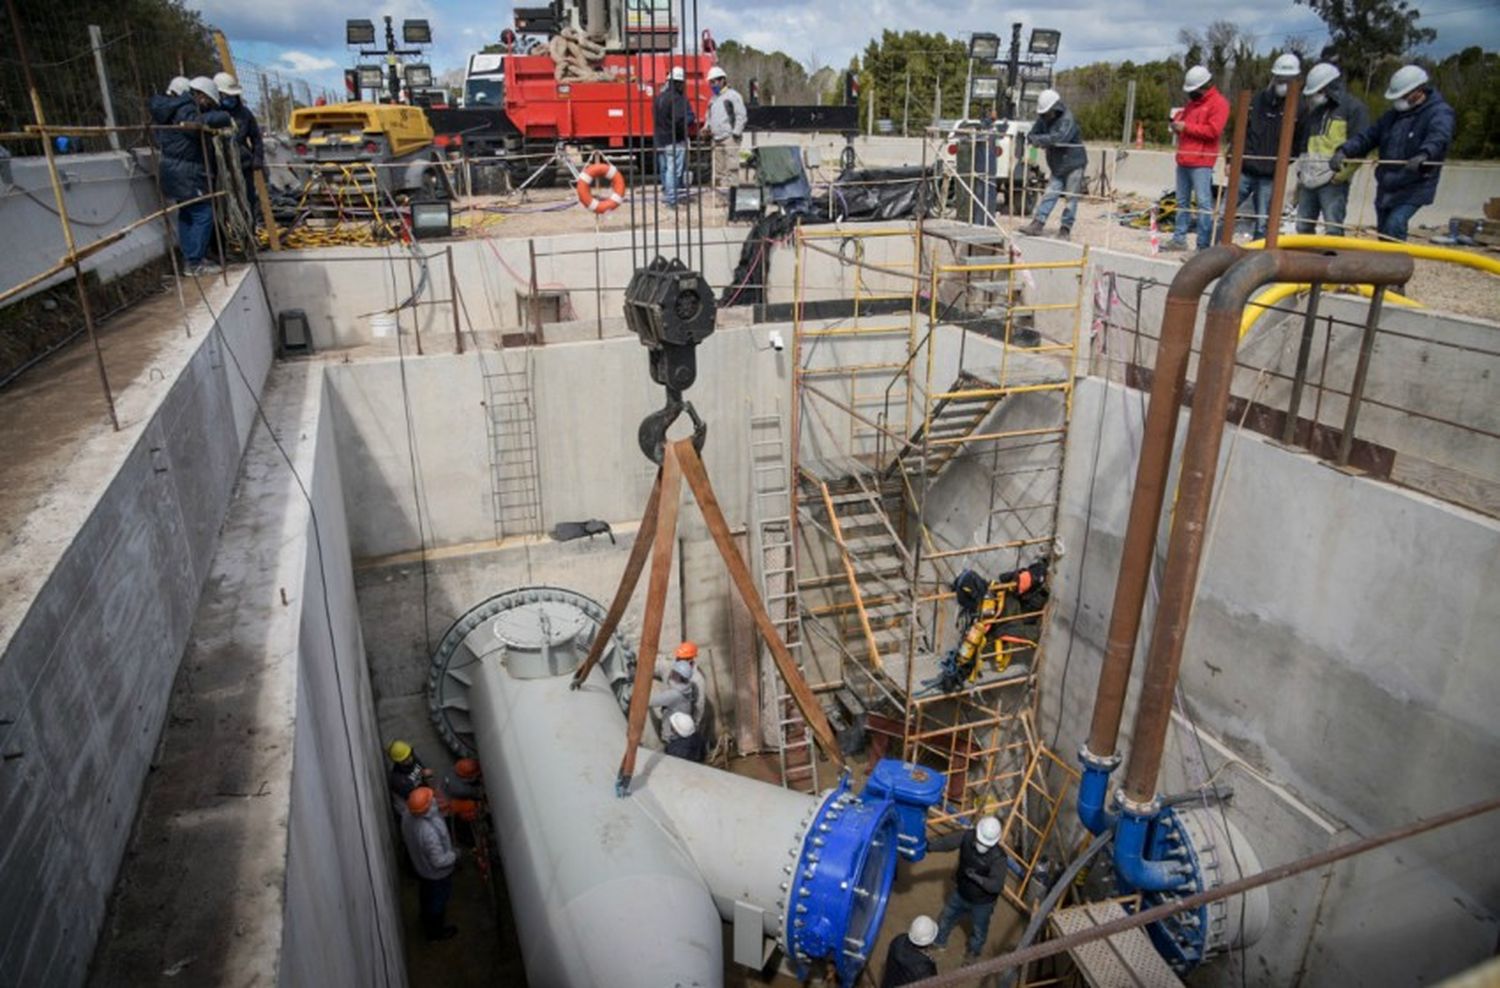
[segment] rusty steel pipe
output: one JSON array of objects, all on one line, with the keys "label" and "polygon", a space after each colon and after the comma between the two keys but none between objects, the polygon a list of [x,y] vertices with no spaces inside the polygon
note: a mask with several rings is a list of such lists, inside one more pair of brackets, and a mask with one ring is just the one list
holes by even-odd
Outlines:
[{"label": "rusty steel pipe", "polygon": [[1283,113],[1278,143],[1277,158],[1274,166],[1272,193],[1266,229],[1266,248],[1275,248],[1278,241],[1282,215],[1284,211],[1287,175],[1290,166],[1291,154],[1302,84],[1299,78],[1291,80],[1283,105]]},{"label": "rusty steel pipe", "polygon": [[1151,638],[1124,789],[1127,809],[1145,809],[1154,803],[1159,772],[1203,549],[1237,348],[1240,316],[1251,294],[1264,285],[1277,282],[1400,285],[1409,280],[1415,267],[1410,256],[1357,252],[1308,252],[1269,249],[1251,252],[1222,276],[1210,299],[1182,463],[1177,502],[1164,569],[1161,594]]},{"label": "rusty steel pipe", "polygon": [[1232,244],[1239,200],[1239,189],[1251,102],[1251,90],[1242,89],[1237,98],[1235,113],[1235,125],[1230,152],[1228,173],[1226,178],[1224,218],[1219,233],[1219,243],[1227,246]]},{"label": "rusty steel pipe", "polygon": [[1244,248],[1223,243],[1196,254],[1183,265],[1169,286],[1159,339],[1141,449],[1107,637],[1106,648],[1097,689],[1087,752],[1101,762],[1114,757],[1153,558],[1198,310],[1204,290],[1247,253]]}]

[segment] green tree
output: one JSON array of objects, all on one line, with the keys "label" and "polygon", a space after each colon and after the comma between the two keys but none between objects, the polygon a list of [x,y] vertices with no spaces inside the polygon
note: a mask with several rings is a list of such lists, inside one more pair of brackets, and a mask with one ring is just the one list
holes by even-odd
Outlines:
[{"label": "green tree", "polygon": [[872,99],[877,116],[892,120],[899,131],[904,117],[909,133],[918,134],[933,122],[934,90],[940,89],[944,117],[957,117],[962,108],[968,62],[966,45],[957,39],[949,39],[944,34],[914,31],[900,32],[885,30],[879,39],[868,44],[861,60],[860,83],[860,119],[865,120]]},{"label": "green tree", "polygon": [[1297,4],[1310,8],[1324,21],[1330,36],[1329,47],[1348,77],[1363,78],[1366,90],[1382,60],[1405,55],[1415,48],[1433,41],[1437,36],[1435,30],[1418,26],[1420,14],[1408,0],[1293,0]]}]

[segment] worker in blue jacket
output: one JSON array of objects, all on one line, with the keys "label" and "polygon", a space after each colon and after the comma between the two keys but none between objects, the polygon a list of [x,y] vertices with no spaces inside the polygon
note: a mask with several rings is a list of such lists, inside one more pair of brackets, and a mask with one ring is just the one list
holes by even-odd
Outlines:
[{"label": "worker in blue jacket", "polygon": [[1393,101],[1392,107],[1375,122],[1345,142],[1330,158],[1329,167],[1337,173],[1347,158],[1358,158],[1377,148],[1380,161],[1376,169],[1377,192],[1375,202],[1378,231],[1383,238],[1404,241],[1408,238],[1408,222],[1420,207],[1434,202],[1441,166],[1455,133],[1456,113],[1429,81],[1428,73],[1419,66],[1407,65],[1394,72],[1384,96]]},{"label": "worker in blue jacket", "polygon": [[[232,126],[232,119],[220,108],[218,91],[211,79],[201,76],[190,80],[188,92],[159,94],[150,99],[149,108],[154,124],[179,126],[183,129],[155,131],[161,158],[159,172],[161,191],[164,197],[181,202],[206,195],[210,190],[209,174],[200,127],[225,128]],[[177,213],[179,242],[188,275],[215,274],[217,267],[204,262],[213,233],[214,215],[212,202],[201,201],[180,207]]]}]

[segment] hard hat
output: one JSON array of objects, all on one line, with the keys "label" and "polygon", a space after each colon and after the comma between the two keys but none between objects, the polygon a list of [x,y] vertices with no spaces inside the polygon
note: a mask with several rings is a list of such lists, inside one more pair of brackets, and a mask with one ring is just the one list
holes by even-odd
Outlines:
[{"label": "hard hat", "polygon": [[421,816],[426,814],[433,804],[435,794],[431,788],[423,786],[413,789],[407,798],[407,809],[413,816]]},{"label": "hard hat", "polygon": [[1191,93],[1201,88],[1211,80],[1211,73],[1206,67],[1199,65],[1191,68],[1187,71],[1183,88],[1185,92]]},{"label": "hard hat", "polygon": [[200,76],[192,78],[189,85],[191,90],[207,95],[216,103],[220,101],[220,94],[213,80],[207,77]]},{"label": "hard hat", "polygon": [[999,842],[1002,830],[1001,825],[997,818],[993,816],[985,816],[979,820],[976,829],[976,835],[979,846],[987,849],[994,846]]},{"label": "hard hat", "polygon": [[670,69],[669,81],[681,82],[685,81],[685,70],[680,66]]},{"label": "hard hat", "polygon": [[1305,94],[1314,94],[1321,91],[1336,79],[1340,77],[1340,71],[1336,65],[1326,62],[1322,62],[1313,66],[1308,73],[1304,90]]},{"label": "hard hat", "polygon": [[673,663],[671,670],[672,674],[684,680],[690,680],[693,674],[694,666],[690,661],[682,660],[678,660]]},{"label": "hard hat", "polygon": [[672,713],[668,719],[673,733],[679,737],[687,737],[694,732],[695,726],[691,715],[683,711],[677,711]]},{"label": "hard hat", "polygon": [[1300,59],[1293,53],[1286,53],[1277,57],[1272,66],[1272,75],[1275,76],[1291,78],[1299,75],[1301,71]]},{"label": "hard hat", "polygon": [[727,73],[720,67],[716,65],[709,70],[706,77],[708,81],[727,78]]},{"label": "hard hat", "polygon": [[478,779],[480,775],[480,766],[478,760],[471,758],[461,758],[456,761],[454,767],[456,776],[462,780],[471,781]]},{"label": "hard hat", "polygon": [[403,740],[394,740],[388,745],[387,752],[392,761],[397,762],[405,762],[412,754],[412,749],[409,743]]},{"label": "hard hat", "polygon": [[1429,80],[1427,72],[1418,65],[1406,65],[1397,70],[1392,76],[1384,95],[1387,100],[1396,100],[1427,84]]},{"label": "hard hat", "polygon": [[698,650],[696,644],[691,641],[683,641],[678,647],[675,654],[675,659],[692,661],[695,660],[698,654]]},{"label": "hard hat", "polygon": [[933,919],[926,915],[918,915],[912,922],[908,930],[908,937],[913,946],[922,947],[930,945],[936,940],[938,929],[937,925]]},{"label": "hard hat", "polygon": [[243,91],[235,76],[226,72],[222,72],[214,74],[213,81],[219,92],[224,95],[242,95]]},{"label": "hard hat", "polygon": [[1039,115],[1047,113],[1055,106],[1057,105],[1061,98],[1058,92],[1050,88],[1044,90],[1038,95],[1036,108]]},{"label": "hard hat", "polygon": [[190,89],[190,82],[188,78],[184,76],[176,76],[169,82],[166,92],[172,95],[184,95],[188,93]]}]

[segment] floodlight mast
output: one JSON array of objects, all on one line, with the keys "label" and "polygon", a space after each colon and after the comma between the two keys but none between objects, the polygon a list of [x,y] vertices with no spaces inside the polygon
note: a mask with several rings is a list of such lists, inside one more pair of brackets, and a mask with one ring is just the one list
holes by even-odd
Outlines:
[{"label": "floodlight mast", "polygon": [[[346,42],[351,46],[359,46],[357,50],[360,56],[384,56],[386,63],[386,96],[380,101],[393,103],[400,102],[401,78],[398,70],[399,58],[424,54],[420,48],[401,48],[397,46],[392,15],[385,15],[383,19],[385,30],[385,45],[383,49],[362,47],[374,43],[372,22],[365,20],[350,20],[346,22]],[[403,22],[403,36],[408,44],[431,44],[430,25],[424,20],[408,20]],[[364,84],[361,80],[361,97]]]}]

